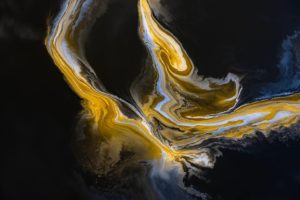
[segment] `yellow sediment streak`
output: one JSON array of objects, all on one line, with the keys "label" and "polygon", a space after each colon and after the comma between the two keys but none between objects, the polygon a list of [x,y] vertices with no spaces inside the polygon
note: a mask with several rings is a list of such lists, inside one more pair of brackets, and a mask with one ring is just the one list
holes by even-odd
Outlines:
[{"label": "yellow sediment streak", "polygon": [[[75,24],[83,22],[88,24],[85,18],[80,19],[84,0],[69,0],[54,24],[49,30],[45,43],[54,62],[63,74],[71,87],[82,100],[86,115],[85,116],[97,131],[86,134],[101,136],[99,157],[110,155],[107,162],[100,159],[101,167],[106,168],[118,162],[120,158],[120,152],[125,149],[135,152],[137,160],[150,160],[164,158],[172,160],[180,158],[180,156],[201,153],[201,149],[197,148],[190,150],[190,146],[196,146],[206,139],[216,137],[241,138],[245,135],[260,131],[266,134],[271,130],[281,127],[288,127],[297,122],[299,118],[300,108],[300,94],[258,101],[236,107],[241,90],[240,78],[233,74],[228,74],[224,79],[206,78],[199,75],[187,53],[175,36],[159,24],[154,17],[150,6],[147,0],[140,0],[138,4],[140,25],[139,33],[151,57],[155,74],[151,83],[154,88],[150,91],[144,91],[140,87],[142,80],[136,82],[131,91],[136,102],[138,109],[121,99],[105,91],[104,86],[100,82],[84,57],[79,42],[80,31]],[[134,116],[126,115],[123,110],[130,110]],[[158,122],[161,128],[157,131]]]}]

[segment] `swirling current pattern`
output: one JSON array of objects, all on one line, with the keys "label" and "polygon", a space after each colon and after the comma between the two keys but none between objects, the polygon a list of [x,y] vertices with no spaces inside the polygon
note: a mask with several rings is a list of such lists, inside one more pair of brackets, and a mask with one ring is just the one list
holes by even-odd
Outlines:
[{"label": "swirling current pattern", "polygon": [[165,197],[156,180],[169,182],[170,188],[178,187],[182,192],[196,196],[205,197],[205,195],[184,184],[183,178],[192,174],[199,176],[200,167],[213,167],[217,155],[202,146],[203,141],[214,138],[227,138],[233,140],[241,140],[246,136],[259,131],[267,135],[271,130],[275,130],[281,127],[289,127],[299,121],[300,111],[300,94],[289,94],[272,98],[266,98],[242,105],[238,102],[242,91],[241,78],[237,75],[230,73],[224,78],[220,79],[203,77],[199,74],[188,54],[176,37],[160,24],[154,16],[148,0],[138,0],[139,22],[139,32],[141,40],[148,51],[149,58],[143,74],[138,77],[130,89],[135,104],[133,105],[107,91],[84,56],[84,40],[97,17],[101,16],[109,2],[105,0],[100,1],[86,0],[66,0],[59,14],[49,27],[48,35],[45,41],[48,51],[56,65],[64,75],[70,86],[81,98],[84,109],[80,126],[80,136],[77,142],[77,156],[85,169],[99,177],[111,176],[125,176],[124,171],[138,167],[143,167],[147,168],[140,179],[145,190],[153,192],[148,198]]}]

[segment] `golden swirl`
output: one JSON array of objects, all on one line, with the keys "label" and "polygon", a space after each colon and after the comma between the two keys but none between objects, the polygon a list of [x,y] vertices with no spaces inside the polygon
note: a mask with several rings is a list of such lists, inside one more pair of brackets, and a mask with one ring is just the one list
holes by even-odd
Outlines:
[{"label": "golden swirl", "polygon": [[151,62],[148,62],[144,73],[136,80],[131,89],[132,96],[136,102],[136,107],[116,96],[107,92],[84,56],[82,36],[95,19],[92,16],[101,5],[100,1],[68,0],[50,28],[45,42],[49,53],[56,65],[61,71],[71,87],[83,101],[84,110],[83,117],[89,128],[84,129],[85,138],[79,141],[84,152],[82,159],[87,160],[87,168],[99,175],[105,175],[116,165],[122,162],[121,155],[124,151],[134,153],[125,164],[141,161],[153,161],[163,160],[171,165],[178,161],[184,161],[184,159],[199,165],[212,166],[211,162],[207,161],[207,157],[203,156],[203,149],[198,148],[204,140],[211,138],[219,138],[223,137],[237,139],[257,131],[267,134],[272,130],[282,127],[288,127],[295,123],[299,120],[300,108],[300,94],[257,101],[237,107],[241,90],[240,78],[236,75],[229,73],[225,78],[219,79],[200,76],[189,56],[176,37],[163,27],[154,17],[150,6],[147,0],[140,0],[138,4],[140,25],[139,30],[140,36],[145,45],[151,58]]}]

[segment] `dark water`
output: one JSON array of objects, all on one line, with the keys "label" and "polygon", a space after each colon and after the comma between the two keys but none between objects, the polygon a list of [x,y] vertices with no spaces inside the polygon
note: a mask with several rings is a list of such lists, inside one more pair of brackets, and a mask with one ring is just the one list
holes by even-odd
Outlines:
[{"label": "dark water", "polygon": [[[101,194],[97,194],[91,179],[87,182],[72,154],[70,143],[76,122],[76,116],[80,109],[79,99],[68,87],[61,75],[50,59],[43,44],[46,30],[46,21],[50,11],[55,12],[59,1],[15,0],[1,0],[0,5],[0,38],[2,99],[0,117],[3,129],[0,146],[1,150],[0,193],[2,199],[100,199]],[[279,91],[278,85],[271,85],[276,80],[280,80],[281,72],[278,66],[282,52],[282,42],[300,28],[300,2],[291,0],[216,1],[201,1],[192,0],[188,3],[182,0],[175,1],[165,0],[163,2],[173,14],[173,19],[170,23],[162,21],[183,43],[201,73],[206,76],[223,77],[229,72],[248,75],[244,82],[243,101],[250,101],[259,96],[265,88],[274,92]],[[297,136],[299,129],[286,130],[278,137],[267,139],[259,135],[252,143],[242,150],[235,146],[223,149],[223,156],[219,158],[213,170],[205,170],[207,180],[190,179],[195,186],[211,195],[213,199],[252,199],[300,199],[300,143]],[[126,99],[130,99],[128,91],[130,85],[144,64],[146,53],[137,35],[137,14],[135,1],[116,1],[96,24],[87,45],[87,56],[99,77],[110,91]],[[291,77],[283,77],[290,78],[285,87],[286,92],[293,90]]]}]

